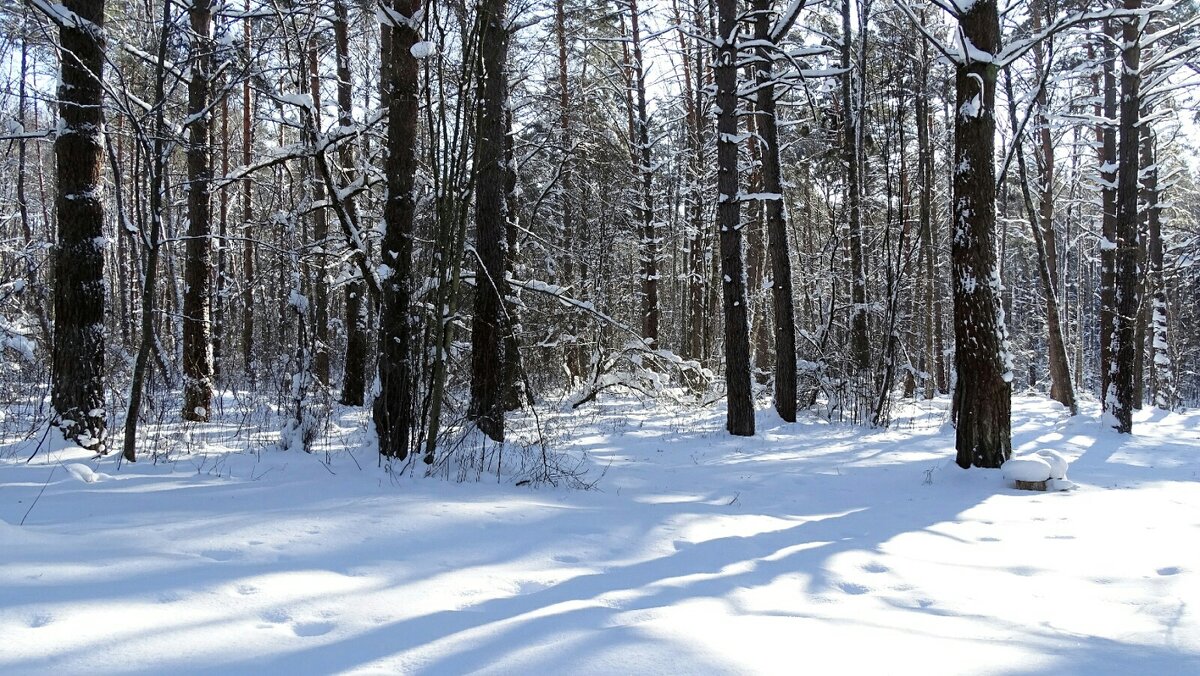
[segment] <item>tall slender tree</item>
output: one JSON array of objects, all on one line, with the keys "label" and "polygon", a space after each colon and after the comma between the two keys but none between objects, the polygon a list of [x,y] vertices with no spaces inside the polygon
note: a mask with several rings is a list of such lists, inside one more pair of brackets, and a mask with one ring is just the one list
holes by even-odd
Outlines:
[{"label": "tall slender tree", "polygon": [[191,421],[208,421],[211,407],[213,364],[211,332],[211,279],[212,275],[211,200],[210,189],[212,176],[211,125],[211,77],[213,50],[211,0],[193,0],[189,9],[192,49],[188,86],[187,158],[188,176],[188,225],[184,271],[185,284],[183,310],[183,419]]},{"label": "tall slender tree", "polygon": [[956,66],[956,82],[953,232],[951,248],[954,301],[956,379],[953,404],[956,433],[957,463],[962,467],[997,467],[1011,456],[1010,398],[1012,373],[1007,350],[1007,331],[1000,302],[1002,288],[995,246],[996,221],[994,148],[995,142],[995,94],[997,67],[987,58],[1000,52],[1000,32],[996,0],[977,0],[971,4],[959,3],[964,7],[957,16],[964,43],[973,47],[961,54]]},{"label": "tall slender tree", "polygon": [[[346,347],[342,377],[340,402],[345,405],[363,406],[365,394],[365,377],[367,353],[367,305],[365,301],[366,283],[361,279],[356,278],[345,285],[345,317]],[[337,83],[337,103],[339,124],[343,129],[353,126],[353,84],[350,62],[348,9],[345,0],[333,0],[333,20]],[[339,146],[338,155],[344,182],[353,183],[356,179],[353,145],[348,140]],[[345,207],[354,222],[358,221],[356,201],[352,195],[345,197]]]},{"label": "tall slender tree", "polygon": [[736,0],[716,0],[718,20],[714,69],[716,89],[717,127],[717,227],[720,246],[720,266],[724,325],[726,382],[727,390],[727,431],[737,436],[752,436],[755,430],[754,407],[751,385],[748,314],[746,304],[745,277],[739,186],[738,145],[740,138],[738,131],[737,64],[739,27]]},{"label": "tall slender tree", "polygon": [[61,126],[55,140],[57,191],[55,205],[59,232],[54,254],[54,339],[52,361],[52,402],[57,422],[66,438],[84,447],[104,453],[106,427],[104,377],[105,354],[104,211],[102,176],[105,143],[103,104],[105,0],[65,0],[63,7],[70,13],[60,22],[60,84],[58,94]]},{"label": "tall slender tree", "polygon": [[482,0],[479,11],[481,15],[479,88],[476,118],[476,209],[476,269],[475,302],[472,325],[471,396],[468,415],[485,435],[496,441],[504,440],[503,369],[503,343],[507,325],[503,303],[507,293],[505,274],[507,250],[506,228],[505,111],[507,88],[507,62],[508,30],[506,22],[507,0]]},{"label": "tall slender tree", "polygon": [[384,207],[383,265],[388,267],[382,283],[379,335],[379,392],[372,408],[380,455],[401,460],[408,455],[413,413],[414,389],[410,350],[411,338],[411,294],[409,279],[412,269],[414,222],[416,202],[415,190],[417,125],[419,98],[417,60],[411,49],[419,42],[416,18],[422,6],[421,0],[392,0],[386,12],[390,25],[391,44],[385,58],[389,83],[386,89],[388,114],[386,174],[387,178],[387,195]]},{"label": "tall slender tree", "polygon": [[794,422],[796,418],[797,394],[797,374],[795,320],[793,298],[791,257],[784,204],[773,68],[778,44],[798,17],[804,2],[792,3],[787,12],[771,22],[773,0],[755,0],[756,85],[758,89],[756,101],[757,126],[762,143],[762,186],[765,202],[765,216],[771,267],[775,361],[774,368],[775,410],[785,421]]},{"label": "tall slender tree", "polygon": [[[1139,270],[1141,253],[1139,212],[1138,208],[1140,160],[1140,121],[1141,105],[1140,86],[1141,20],[1135,17],[1122,20],[1121,44],[1120,111],[1117,157],[1118,165],[1116,204],[1115,273],[1116,278],[1111,378],[1105,398],[1105,409],[1113,418],[1112,425],[1118,432],[1131,433],[1136,390],[1135,371],[1141,352],[1136,339],[1136,327],[1141,309],[1141,277]],[[1142,8],[1141,0],[1124,0],[1124,8],[1133,12]]]}]

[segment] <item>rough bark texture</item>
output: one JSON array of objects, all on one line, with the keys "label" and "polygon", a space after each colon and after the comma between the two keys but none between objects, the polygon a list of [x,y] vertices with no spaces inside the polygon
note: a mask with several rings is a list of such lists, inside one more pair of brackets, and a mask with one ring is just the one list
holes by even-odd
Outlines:
[{"label": "rough bark texture", "polygon": [[1174,371],[1169,351],[1168,318],[1168,303],[1164,271],[1164,249],[1162,235],[1162,209],[1158,181],[1157,158],[1154,134],[1148,125],[1142,128],[1142,162],[1144,169],[1143,186],[1146,199],[1147,241],[1150,289],[1153,295],[1151,325],[1151,388],[1154,405],[1164,410],[1172,410],[1176,404]]},{"label": "rough bark texture", "polygon": [[[1132,429],[1132,413],[1135,407],[1135,363],[1141,352],[1136,340],[1136,331],[1141,300],[1139,265],[1141,251],[1138,206],[1139,187],[1140,101],[1140,50],[1138,21],[1126,19],[1122,28],[1122,65],[1120,83],[1120,122],[1118,148],[1118,165],[1116,227],[1114,340],[1112,373],[1105,399],[1106,412],[1113,416],[1113,428],[1122,433],[1130,433]],[[1124,7],[1130,10],[1141,9],[1141,0],[1125,0]]]},{"label": "rough bark texture", "polygon": [[658,347],[660,314],[658,279],[658,246],[652,188],[653,172],[649,134],[649,122],[647,109],[645,76],[637,0],[630,0],[632,71],[636,110],[635,119],[635,136],[631,140],[636,146],[634,155],[640,191],[637,211],[640,229],[641,253],[642,336],[648,346],[654,348]]},{"label": "rough bark texture", "polygon": [[211,406],[212,383],[211,306],[212,243],[211,238],[211,113],[209,109],[211,96],[210,80],[213,44],[211,33],[211,4],[209,0],[194,0],[189,9],[192,44],[192,63],[188,88],[187,162],[188,176],[188,238],[185,246],[183,316],[183,419],[191,421],[208,421]]},{"label": "rough bark texture", "polygon": [[[346,348],[343,370],[340,401],[343,405],[362,406],[364,402],[367,353],[367,326],[366,305],[363,301],[367,285],[360,279],[347,284],[345,290],[345,314]],[[348,13],[344,0],[334,0],[334,22],[337,86],[337,100],[340,126],[347,127],[353,125],[352,112],[352,79],[349,56]],[[345,141],[338,149],[344,183],[352,183],[356,177],[353,146]],[[353,196],[348,195],[344,201],[346,210],[352,215],[352,219],[357,223],[356,207]]]},{"label": "rough bark texture", "polygon": [[[252,196],[253,182],[249,177],[241,181],[242,232],[243,238],[242,263],[243,274],[242,315],[242,331],[241,335],[243,367],[248,383],[253,384],[256,376],[253,362],[254,350],[255,320],[254,314],[255,262],[254,232],[252,228],[253,208]],[[252,160],[253,130],[252,119],[253,103],[250,79],[245,78],[242,89],[242,164],[247,167]],[[252,19],[248,17],[243,22],[243,36],[244,50],[247,55],[252,54]],[[244,6],[249,14],[250,0],[246,0]]]},{"label": "rough bark texture", "polygon": [[[312,260],[312,308],[313,338],[312,342],[313,356],[312,369],[313,375],[323,388],[330,385],[329,325],[329,287],[327,271],[327,253],[329,228],[326,208],[314,211],[312,241],[316,246]],[[319,60],[315,40],[311,40],[308,53],[309,89],[313,102],[312,121],[314,134],[322,131]],[[321,172],[314,172],[312,179],[312,200],[323,203],[326,199],[326,187]]]},{"label": "rough bark texture", "polygon": [[505,262],[507,252],[506,229],[505,169],[504,165],[507,32],[505,22],[506,0],[484,0],[480,7],[482,31],[480,37],[481,68],[476,118],[476,254],[477,258],[474,313],[472,323],[472,350],[470,400],[468,415],[487,436],[496,441],[504,440],[503,371],[503,342],[505,331],[503,299],[506,295]]},{"label": "rough bark texture", "polygon": [[851,352],[853,365],[860,372],[867,370],[870,364],[870,342],[869,338],[865,267],[862,245],[861,190],[860,179],[860,140],[857,115],[859,111],[854,90],[851,34],[851,0],[842,0],[842,25],[841,66],[848,71],[841,77],[841,91],[844,120],[842,133],[843,149],[843,161],[846,171],[846,189],[849,235],[851,306]]},{"label": "rough bark texture", "polygon": [[791,264],[786,221],[783,208],[781,171],[774,87],[771,83],[773,76],[773,54],[761,41],[769,40],[771,0],[755,0],[754,9],[759,12],[755,26],[755,39],[759,41],[757,75],[759,90],[757,97],[758,127],[763,144],[762,173],[763,191],[769,195],[764,207],[771,267],[775,358],[774,388],[775,408],[782,419],[791,422],[796,420],[797,398],[796,343]]},{"label": "rough bark texture", "polygon": [[[400,459],[407,457],[413,410],[413,383],[410,359],[410,297],[409,278],[412,266],[415,200],[414,185],[416,166],[415,152],[419,96],[418,81],[418,63],[409,50],[417,42],[418,34],[409,24],[403,23],[390,29],[391,41],[386,70],[389,83],[387,87],[388,123],[386,172],[387,178],[387,196],[384,212],[385,231],[382,242],[382,260],[390,272],[382,281],[378,374],[380,390],[372,408],[381,456]],[[420,0],[393,0],[391,10],[403,17],[414,17],[421,7]]]},{"label": "rough bark texture", "polygon": [[924,397],[931,400],[940,389],[938,374],[943,370],[940,341],[935,347],[935,335],[940,332],[940,314],[936,309],[940,304],[940,294],[935,293],[938,268],[935,234],[932,216],[933,210],[934,159],[930,133],[930,109],[928,101],[928,80],[929,58],[927,41],[922,41],[921,65],[918,80],[919,91],[915,105],[915,115],[917,120],[919,201],[918,212],[921,250],[924,263],[925,346],[922,369],[924,376]]},{"label": "rough bark texture", "polygon": [[[1098,130],[1101,149],[1100,164],[1100,178],[1102,186],[1102,213],[1100,251],[1101,270],[1100,275],[1100,396],[1107,411],[1108,404],[1106,400],[1113,367],[1113,356],[1116,298],[1116,227],[1117,143],[1116,129],[1110,124],[1102,123]],[[1101,115],[1109,121],[1117,117],[1117,87],[1114,72],[1115,49],[1114,44],[1118,37],[1115,21],[1107,21],[1105,27],[1102,108]]]},{"label": "rough bark texture", "polygon": [[[972,61],[958,66],[956,76],[954,211],[952,250],[955,320],[955,362],[957,377],[955,390],[956,460],[961,467],[999,467],[1011,454],[1010,414],[1011,372],[1006,349],[1007,332],[1000,303],[1001,285],[995,247],[995,175],[994,160],[996,68],[987,63]],[[980,51],[994,55],[1001,48],[996,0],[979,0],[958,18],[963,36]]]},{"label": "rough bark texture", "polygon": [[57,187],[56,208],[58,235],[54,258],[54,341],[52,353],[52,403],[64,437],[88,449],[105,452],[104,370],[105,356],[104,312],[105,308],[103,229],[104,217],[102,175],[104,147],[102,103],[104,0],[67,0],[65,7],[87,23],[82,26],[63,26],[59,32],[62,49],[59,100],[60,131],[55,141]]},{"label": "rough bark texture", "polygon": [[732,435],[753,436],[755,424],[751,384],[748,322],[745,289],[745,275],[740,217],[738,155],[737,148],[738,116],[736,53],[737,13],[737,0],[718,0],[718,45],[714,70],[716,83],[718,190],[717,221],[720,245],[727,390],[727,429]]}]

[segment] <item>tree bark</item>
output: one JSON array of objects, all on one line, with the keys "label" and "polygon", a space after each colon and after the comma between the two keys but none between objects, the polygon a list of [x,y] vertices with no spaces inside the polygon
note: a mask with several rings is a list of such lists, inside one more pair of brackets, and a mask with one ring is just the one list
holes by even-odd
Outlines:
[{"label": "tree bark", "polygon": [[[861,208],[860,155],[859,110],[855,94],[852,55],[851,0],[842,0],[842,28],[841,65],[846,71],[841,77],[841,92],[844,121],[842,132],[842,159],[846,172],[846,189],[849,235],[851,306],[851,355],[852,365],[861,378],[870,367],[870,351],[866,279],[864,259]],[[864,397],[864,401],[870,401],[870,395]]]},{"label": "tree bark", "polygon": [[1118,165],[1116,129],[1111,122],[1117,115],[1117,88],[1115,74],[1115,43],[1118,38],[1116,23],[1110,19],[1105,25],[1103,72],[1102,116],[1106,121],[1099,126],[1098,131],[1101,153],[1100,181],[1102,186],[1102,213],[1100,251],[1100,395],[1104,408],[1108,410],[1107,396],[1114,364],[1113,352],[1115,331],[1116,285],[1116,243],[1117,239],[1116,202],[1117,170]]},{"label": "tree bark", "polygon": [[[955,314],[955,409],[957,463],[962,467],[997,467],[1011,456],[1010,405],[1012,372],[1007,353],[1007,332],[1000,304],[1001,285],[995,247],[995,170],[994,163],[996,67],[986,62],[970,59],[956,68],[954,208],[954,234],[951,247]],[[1001,48],[996,0],[978,0],[958,16],[963,38],[984,54],[997,54]]]},{"label": "tree bark", "polygon": [[[313,309],[312,326],[313,340],[312,369],[313,375],[323,388],[330,385],[329,320],[329,288],[327,266],[327,254],[329,229],[326,208],[314,211],[312,242],[317,246],[313,256],[315,272],[312,279]],[[321,113],[322,108],[318,64],[318,57],[315,39],[310,39],[308,54],[309,89],[313,102],[312,123],[314,132],[319,134],[322,128]],[[312,200],[319,202],[326,201],[325,183],[320,171],[315,171],[312,178]]]},{"label": "tree bark", "polygon": [[87,23],[63,25],[60,29],[61,69],[58,97],[61,129],[55,139],[58,235],[54,258],[54,342],[52,352],[52,401],[56,421],[66,438],[89,450],[105,453],[106,418],[104,409],[105,305],[103,230],[104,216],[102,179],[104,142],[103,124],[104,0],[65,0],[65,8]]},{"label": "tree bark", "polygon": [[211,298],[212,259],[210,186],[212,177],[211,128],[211,71],[213,44],[211,29],[211,0],[194,0],[188,10],[192,35],[192,63],[188,88],[188,139],[187,143],[188,193],[188,237],[185,247],[183,317],[183,419],[189,421],[208,421],[211,408],[212,385]]},{"label": "tree bark", "polygon": [[506,329],[504,318],[503,300],[507,295],[505,264],[507,254],[504,149],[507,45],[506,0],[484,0],[481,5],[480,66],[476,118],[477,129],[476,162],[476,276],[472,339],[471,383],[468,416],[484,434],[495,441],[504,440],[503,371],[503,341]]},{"label": "tree bark", "polygon": [[1168,319],[1168,305],[1164,269],[1164,248],[1162,236],[1162,207],[1158,181],[1157,156],[1153,131],[1148,124],[1141,129],[1143,178],[1146,201],[1150,290],[1154,293],[1151,308],[1151,362],[1152,368],[1151,383],[1154,405],[1164,410],[1172,410],[1176,405],[1175,380],[1173,366],[1169,350]]},{"label": "tree bark", "polygon": [[745,272],[740,217],[738,153],[737,46],[737,0],[717,0],[718,26],[715,72],[716,87],[718,196],[717,221],[720,245],[727,390],[727,431],[739,436],[753,436],[755,426],[750,367],[749,336],[745,288]]},{"label": "tree bark", "polygon": [[[363,406],[366,380],[365,376],[367,356],[367,328],[366,305],[363,301],[367,285],[360,278],[347,283],[345,290],[345,327],[347,340],[341,387],[340,403],[350,406]],[[344,0],[333,0],[337,87],[337,100],[340,124],[344,129],[353,125],[352,108],[352,77],[349,58],[349,27],[347,6]],[[353,145],[346,140],[339,147],[338,153],[344,182],[351,183],[356,179]],[[345,208],[353,221],[357,222],[356,204],[352,195],[347,195],[344,200]]]},{"label": "tree bark", "polygon": [[[244,374],[249,385],[253,385],[256,378],[254,359],[255,320],[254,293],[257,282],[255,275],[255,255],[252,194],[253,184],[249,177],[241,180],[242,233],[243,241],[242,257],[243,277],[241,342]],[[253,134],[253,103],[250,78],[243,80],[242,95],[242,166],[249,166],[252,160]],[[253,41],[252,20],[248,15],[243,21],[243,34],[244,49],[248,59],[252,58]],[[249,15],[250,0],[245,0],[244,8]]]},{"label": "tree bark", "polygon": [[[409,281],[412,268],[415,204],[416,143],[419,96],[417,59],[410,53],[419,36],[410,21],[400,21],[390,29],[391,41],[386,70],[388,78],[386,96],[388,115],[387,158],[385,167],[387,178],[387,196],[384,211],[385,231],[382,242],[382,259],[389,272],[382,281],[378,374],[380,390],[372,408],[380,455],[401,460],[408,456],[414,397],[410,350],[411,296]],[[392,0],[390,9],[401,17],[412,19],[422,7],[420,0]]]},{"label": "tree bark", "polygon": [[757,82],[759,89],[757,96],[758,130],[763,143],[762,183],[766,196],[765,211],[772,279],[771,287],[774,316],[774,394],[776,411],[784,421],[795,422],[797,410],[797,362],[791,262],[785,213],[783,207],[783,191],[773,75],[773,54],[763,41],[770,39],[770,11],[773,0],[755,0],[754,9],[758,12],[755,25],[755,38],[758,44]]},{"label": "tree bark", "polygon": [[640,229],[642,338],[651,349],[658,347],[660,313],[658,279],[658,239],[653,202],[653,173],[649,135],[645,76],[637,0],[629,0],[632,59],[632,77],[636,104],[635,121],[635,135],[631,140],[636,146],[634,154],[636,173],[639,179],[639,202],[637,208]]},{"label": "tree bark", "polygon": [[[1124,20],[1122,27],[1122,63],[1120,83],[1120,111],[1118,149],[1118,172],[1116,206],[1115,294],[1113,367],[1105,402],[1105,411],[1113,417],[1112,425],[1119,433],[1131,433],[1135,394],[1135,362],[1141,353],[1136,341],[1136,327],[1141,304],[1139,265],[1141,252],[1138,209],[1140,157],[1138,150],[1140,139],[1140,41],[1138,19]],[[1142,7],[1141,0],[1124,0],[1124,9],[1136,10]]]}]

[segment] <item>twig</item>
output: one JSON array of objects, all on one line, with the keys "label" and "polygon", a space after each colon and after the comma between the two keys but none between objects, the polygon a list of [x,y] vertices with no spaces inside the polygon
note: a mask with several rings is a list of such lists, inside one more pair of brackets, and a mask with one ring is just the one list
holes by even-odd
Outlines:
[{"label": "twig", "polygon": [[40,499],[45,490],[57,467],[57,465],[51,465],[51,471],[39,492],[21,520],[18,526],[23,526],[24,523],[34,507]]}]

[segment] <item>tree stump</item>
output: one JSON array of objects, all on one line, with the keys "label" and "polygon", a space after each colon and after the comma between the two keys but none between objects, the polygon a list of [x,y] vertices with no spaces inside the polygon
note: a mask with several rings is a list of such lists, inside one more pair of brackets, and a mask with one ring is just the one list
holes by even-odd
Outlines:
[{"label": "tree stump", "polygon": [[1020,490],[1039,491],[1047,491],[1047,480],[1039,481],[1029,481],[1015,480],[1015,487]]}]

